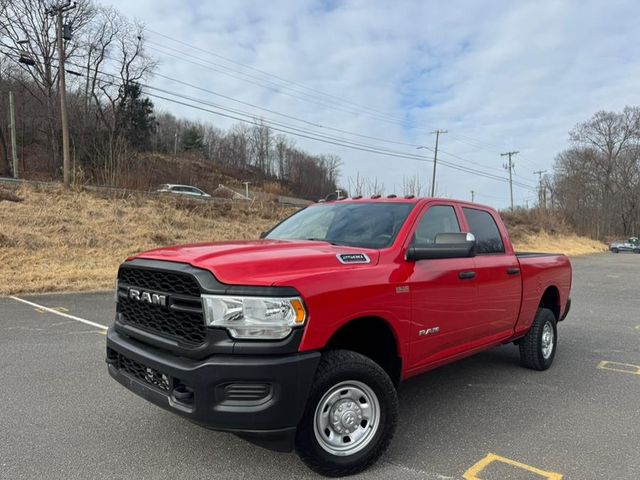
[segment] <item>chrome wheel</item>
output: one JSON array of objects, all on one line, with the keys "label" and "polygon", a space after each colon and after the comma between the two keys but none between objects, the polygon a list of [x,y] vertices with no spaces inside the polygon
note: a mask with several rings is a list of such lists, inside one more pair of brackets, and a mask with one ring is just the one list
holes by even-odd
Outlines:
[{"label": "chrome wheel", "polygon": [[319,445],[330,454],[338,456],[346,456],[351,455],[365,448],[373,439],[378,429],[380,421],[380,406],[378,398],[374,391],[364,383],[357,381],[344,381],[331,388],[321,399],[316,408],[314,418],[314,432]]},{"label": "chrome wheel", "polygon": [[553,351],[554,347],[554,334],[553,325],[547,321],[543,327],[541,344],[542,348],[542,353],[544,360],[549,359]]}]

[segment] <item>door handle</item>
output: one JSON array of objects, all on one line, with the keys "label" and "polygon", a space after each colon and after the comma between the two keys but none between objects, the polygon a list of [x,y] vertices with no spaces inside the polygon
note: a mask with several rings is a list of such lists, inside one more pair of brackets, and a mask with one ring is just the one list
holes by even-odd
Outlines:
[{"label": "door handle", "polygon": [[475,278],[476,274],[476,272],[474,271],[464,271],[458,273],[459,278],[463,280],[467,279],[471,279]]},{"label": "door handle", "polygon": [[520,269],[518,268],[508,268],[506,271],[508,275],[517,275],[520,273]]}]

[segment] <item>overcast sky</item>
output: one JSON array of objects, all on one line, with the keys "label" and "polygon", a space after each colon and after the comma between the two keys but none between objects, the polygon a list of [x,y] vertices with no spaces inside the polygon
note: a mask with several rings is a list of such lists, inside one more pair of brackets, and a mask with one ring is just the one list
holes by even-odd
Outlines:
[{"label": "overcast sky", "polygon": [[[275,115],[156,76],[150,84],[250,113],[328,137],[337,137],[374,148],[425,156],[425,161],[394,158],[297,137],[295,143],[311,153],[337,153],[343,160],[340,183],[346,187],[357,174],[384,182],[386,193],[402,193],[403,178],[418,174],[425,187],[431,182],[432,152],[414,145],[435,146],[434,129],[449,130],[440,137],[441,160],[506,178],[501,151],[518,150],[514,180],[533,186],[537,183],[533,170],[551,169],[555,155],[567,146],[567,134],[574,124],[587,119],[598,110],[620,110],[626,105],[640,105],[640,1],[625,1],[373,1],[315,1],[287,0],[254,1],[102,0],[128,16],[146,23],[149,52],[160,60],[158,73],[295,118]],[[437,173],[438,194],[469,200],[471,189],[477,192],[476,201],[503,208],[509,204],[508,184],[451,168],[442,164]],[[157,106],[181,116],[210,121],[223,128],[233,124],[233,120],[154,99]],[[536,192],[516,185],[514,192],[517,205],[535,201]],[[157,34],[162,33],[194,47],[178,43]],[[327,127],[375,138],[356,137]]]}]

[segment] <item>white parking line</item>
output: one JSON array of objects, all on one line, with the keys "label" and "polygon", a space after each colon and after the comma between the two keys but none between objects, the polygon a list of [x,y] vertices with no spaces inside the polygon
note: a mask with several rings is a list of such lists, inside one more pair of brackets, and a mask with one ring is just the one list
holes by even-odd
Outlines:
[{"label": "white parking line", "polygon": [[97,323],[78,317],[52,309],[42,305],[25,300],[14,296],[8,298],[10,298],[14,300],[31,306],[38,309],[57,315],[79,322],[98,328],[103,330],[107,330],[109,328],[107,326]]}]

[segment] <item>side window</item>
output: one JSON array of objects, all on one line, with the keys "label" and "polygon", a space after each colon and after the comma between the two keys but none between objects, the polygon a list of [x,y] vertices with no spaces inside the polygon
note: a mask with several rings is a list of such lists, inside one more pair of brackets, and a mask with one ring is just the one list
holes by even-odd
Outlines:
[{"label": "side window", "polygon": [[471,208],[462,208],[467,220],[471,233],[476,237],[476,248],[478,254],[505,253],[503,241],[495,221],[492,216],[488,212]]},{"label": "side window", "polygon": [[421,219],[413,238],[412,246],[422,247],[431,246],[435,244],[436,235],[442,233],[456,233],[460,232],[460,226],[453,206],[431,206]]}]

